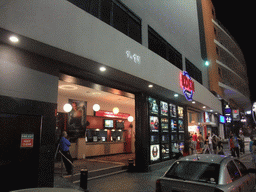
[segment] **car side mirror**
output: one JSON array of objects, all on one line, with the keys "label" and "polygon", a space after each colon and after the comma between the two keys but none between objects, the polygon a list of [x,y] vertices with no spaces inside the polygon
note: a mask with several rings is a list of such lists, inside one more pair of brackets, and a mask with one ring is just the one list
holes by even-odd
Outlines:
[{"label": "car side mirror", "polygon": [[252,168],[249,168],[248,171],[250,173],[256,173],[256,169]]}]

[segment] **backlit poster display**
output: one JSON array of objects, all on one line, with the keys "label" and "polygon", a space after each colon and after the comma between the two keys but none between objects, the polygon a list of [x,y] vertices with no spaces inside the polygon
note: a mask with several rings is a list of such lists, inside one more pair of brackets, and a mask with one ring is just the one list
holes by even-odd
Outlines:
[{"label": "backlit poster display", "polygon": [[162,140],[161,138],[161,143],[169,143],[169,135],[168,134],[164,134],[161,136]]},{"label": "backlit poster display", "polygon": [[181,142],[184,143],[184,136],[185,132],[184,123],[184,107],[176,105],[168,102],[155,99],[148,97],[147,102],[148,100],[148,105],[149,131],[149,140],[150,162],[153,164],[159,161],[170,159],[174,155],[179,151],[178,147],[177,142]]},{"label": "backlit poster display", "polygon": [[183,120],[180,120],[179,118],[178,123],[178,128],[179,132],[184,132],[184,129]]},{"label": "backlit poster display", "polygon": [[171,123],[170,124],[171,128],[171,132],[177,132],[177,120],[175,119],[171,119]]},{"label": "backlit poster display", "polygon": [[157,101],[154,99],[150,97],[148,98],[149,104],[149,110],[151,114],[159,115],[158,114],[158,108],[159,110],[158,106]]},{"label": "backlit poster display", "polygon": [[169,132],[168,127],[168,122],[169,122],[167,118],[161,118],[161,124],[162,132]]},{"label": "backlit poster display", "polygon": [[150,128],[151,132],[159,132],[159,122],[158,117],[154,116],[150,116]]},{"label": "backlit poster display", "polygon": [[168,116],[168,103],[161,101],[160,103],[161,115],[166,116]]},{"label": "backlit poster display", "polygon": [[178,106],[178,117],[182,119],[183,117],[183,107]]},{"label": "backlit poster display", "polygon": [[160,146],[158,145],[151,145],[150,148],[150,160],[152,161],[156,161],[160,159]]},{"label": "backlit poster display", "polygon": [[170,114],[171,117],[176,117],[177,116],[176,111],[176,105],[172,104],[169,104]]},{"label": "backlit poster display", "polygon": [[155,134],[156,135],[151,135],[151,138],[150,143],[153,144],[159,144],[159,135]]},{"label": "backlit poster display", "polygon": [[162,151],[161,149],[162,158],[164,159],[168,159],[170,156],[170,149],[169,144],[163,144],[161,145]]}]

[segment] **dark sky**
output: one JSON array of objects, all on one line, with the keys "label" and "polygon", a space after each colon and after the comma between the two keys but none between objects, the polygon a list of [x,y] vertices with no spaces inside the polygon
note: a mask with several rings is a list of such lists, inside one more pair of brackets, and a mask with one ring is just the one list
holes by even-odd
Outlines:
[{"label": "dark sky", "polygon": [[256,16],[256,11],[253,5],[245,2],[246,1],[234,1],[230,0],[226,1],[218,0],[212,0],[215,9],[217,20],[219,20],[235,39],[242,50],[246,61],[250,88],[252,102],[256,100],[255,82],[254,80],[256,77],[255,71],[256,71],[255,65],[256,49],[255,47],[256,43],[255,37],[256,33],[256,30],[254,29]]}]

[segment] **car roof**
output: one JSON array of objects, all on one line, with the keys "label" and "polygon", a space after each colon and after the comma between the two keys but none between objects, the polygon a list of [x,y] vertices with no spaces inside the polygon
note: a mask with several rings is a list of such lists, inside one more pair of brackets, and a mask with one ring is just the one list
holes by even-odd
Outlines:
[{"label": "car roof", "polygon": [[221,155],[209,154],[195,154],[187,156],[186,156],[179,159],[179,161],[189,161],[206,162],[220,164],[223,160],[231,158],[230,156]]}]

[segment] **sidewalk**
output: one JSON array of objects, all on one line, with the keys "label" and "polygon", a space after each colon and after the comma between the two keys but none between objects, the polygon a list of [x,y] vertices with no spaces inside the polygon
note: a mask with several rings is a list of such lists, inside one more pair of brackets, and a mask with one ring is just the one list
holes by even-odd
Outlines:
[{"label": "sidewalk", "polygon": [[[134,172],[136,173],[125,172],[109,176],[96,179],[88,180],[88,192],[124,192],[133,191],[140,192],[144,191],[151,192],[155,191],[155,183],[158,178],[164,174],[169,167],[169,165],[155,171],[143,173]],[[79,190],[84,191],[79,187],[79,183],[74,184],[66,179],[59,176],[55,176],[55,180],[54,187],[61,188],[70,188]],[[250,154],[249,149],[249,142],[245,142],[245,154],[240,153],[240,159],[246,158]],[[231,155],[228,144],[224,144],[224,152],[225,156]]]}]

